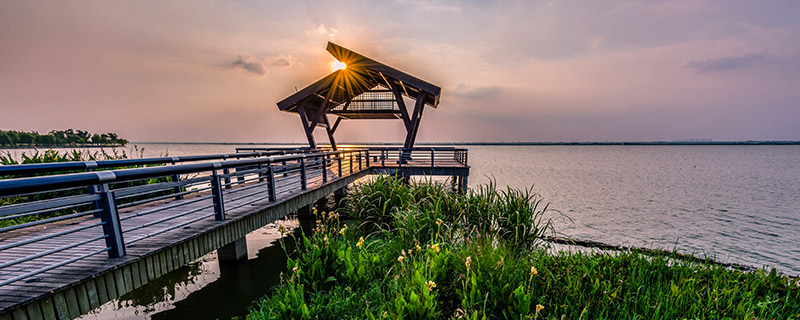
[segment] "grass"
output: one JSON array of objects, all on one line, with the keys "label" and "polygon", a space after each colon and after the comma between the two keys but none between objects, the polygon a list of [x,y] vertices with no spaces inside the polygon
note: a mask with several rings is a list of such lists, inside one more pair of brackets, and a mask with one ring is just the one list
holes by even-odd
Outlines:
[{"label": "grass", "polygon": [[371,182],[355,187],[349,196],[349,202],[339,213],[319,213],[314,234],[300,238],[301,247],[292,252],[280,285],[251,308],[248,319],[560,319],[677,319],[681,318],[740,319],[800,319],[800,287],[797,282],[772,270],[745,272],[713,264],[684,259],[668,252],[649,254],[626,251],[612,253],[554,253],[547,251],[542,237],[555,232],[542,198],[529,190],[499,190],[493,185],[483,186],[464,194],[453,193],[441,184],[427,183],[410,186],[390,177],[378,177]]}]

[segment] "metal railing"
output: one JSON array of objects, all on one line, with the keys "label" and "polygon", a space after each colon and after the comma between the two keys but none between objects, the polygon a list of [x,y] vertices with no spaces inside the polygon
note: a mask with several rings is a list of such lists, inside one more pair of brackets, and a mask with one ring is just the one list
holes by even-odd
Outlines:
[{"label": "metal railing", "polygon": [[[66,162],[12,165],[8,165],[0,166],[0,177],[7,176],[25,175],[48,174],[71,172],[93,171],[100,169],[121,168],[130,167],[175,164],[189,162],[194,162],[235,159],[254,158],[271,156],[314,152],[316,149],[302,148],[281,148],[277,149],[255,148],[237,148],[237,153],[230,154],[197,155],[174,157],[164,157],[133,159],[88,161]],[[239,153],[238,150],[252,150],[252,152],[247,152]]]},{"label": "metal railing", "polygon": [[430,148],[368,148],[368,156],[375,165],[383,167],[447,167],[468,167],[468,154],[467,149],[453,148],[446,147],[436,148]]},{"label": "metal railing", "polygon": [[[277,201],[281,193],[296,189],[306,190],[311,185],[319,185],[366,169],[366,149],[329,152],[320,151],[278,156],[266,156],[262,153],[226,155],[180,157],[174,162],[217,159],[221,161],[65,174],[0,180],[0,202],[11,203],[0,206],[0,222],[14,219],[21,223],[0,228],[0,254],[11,259],[0,263],[0,287],[20,281],[35,281],[35,277],[53,269],[106,252],[112,258],[125,256],[127,247],[146,239],[204,220],[225,220],[227,212],[261,201]],[[167,160],[138,159],[138,163],[163,163]],[[237,156],[250,157],[250,159],[228,160]],[[23,220],[34,216],[38,219],[27,222]],[[170,179],[182,175],[183,179]]]},{"label": "metal railing", "polygon": [[[0,212],[0,222],[12,220],[18,223],[0,227],[0,255],[10,258],[0,262],[0,287],[20,281],[34,281],[37,276],[54,269],[104,253],[113,258],[125,256],[127,248],[143,240],[202,221],[225,220],[228,212],[262,201],[278,202],[281,194],[324,184],[372,167],[436,166],[449,167],[467,167],[467,150],[452,148],[408,148],[363,148],[334,151],[319,149],[266,150],[231,154],[27,165],[0,166],[0,175],[35,174],[50,174],[54,175],[0,180]],[[159,166],[106,170],[112,168],[161,164]],[[96,171],[62,174],[56,172],[97,170]]]}]

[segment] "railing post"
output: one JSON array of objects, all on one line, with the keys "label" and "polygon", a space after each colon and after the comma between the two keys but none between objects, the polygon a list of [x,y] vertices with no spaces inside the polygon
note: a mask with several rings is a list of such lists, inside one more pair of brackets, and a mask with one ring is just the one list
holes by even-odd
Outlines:
[{"label": "railing post", "polygon": [[108,184],[100,184],[97,193],[102,197],[99,201],[99,206],[102,210],[100,213],[100,219],[104,222],[103,227],[103,233],[108,236],[105,239],[106,246],[110,248],[108,254],[110,258],[116,258],[124,256],[126,253],[122,230],[116,203],[114,192],[109,190]]},{"label": "railing post", "polygon": [[[183,192],[182,187],[182,186],[178,185],[177,186],[173,188],[173,192],[177,194],[175,197],[175,200],[180,200],[184,198],[182,194],[179,193]],[[176,174],[171,176],[172,183],[173,182],[180,182],[180,175]],[[179,161],[180,159],[176,157],[171,157],[172,165],[176,165]]]},{"label": "railing post", "polygon": [[322,160],[322,175],[323,183],[327,183],[327,159],[328,155],[325,153],[323,153]]},{"label": "railing post", "polygon": [[[97,194],[99,189],[99,185],[92,185],[87,187],[87,193],[90,194]],[[90,162],[84,162],[87,169],[87,172],[92,172],[94,167],[95,169],[97,166],[96,162],[92,161],[88,161]],[[96,210],[97,209],[101,209],[99,201],[95,201],[94,205]],[[100,217],[100,212],[92,214],[94,218]]]},{"label": "railing post", "polygon": [[351,175],[353,172],[353,154],[351,150],[349,153],[349,171]]},{"label": "railing post", "polygon": [[[221,221],[225,219],[225,214],[223,196],[223,190],[221,185],[220,176],[215,168],[212,172],[210,184],[212,189],[212,198],[215,215],[215,220]],[[214,165],[217,167],[217,164]]]},{"label": "railing post", "polygon": [[264,170],[263,164],[258,164],[257,166],[258,172],[259,182],[263,182],[265,174],[264,175],[263,168]]},{"label": "railing post", "polygon": [[342,167],[342,158],[341,153],[337,153],[338,171],[339,177],[341,177],[343,176]]},{"label": "railing post", "polygon": [[435,166],[434,157],[434,148],[431,148],[431,167],[434,167]]},{"label": "railing post", "polygon": [[[245,180],[245,176],[243,175],[237,175],[237,184],[239,185],[243,184]],[[244,168],[238,167],[236,169],[235,167],[235,172],[237,172],[238,173],[241,169],[245,169]]]},{"label": "railing post", "polygon": [[358,154],[358,166],[360,172],[362,169],[362,151],[359,151]]},{"label": "railing post", "polygon": [[402,167],[403,157],[403,150],[401,147],[398,152],[398,166],[401,167]]},{"label": "railing post", "polygon": [[231,187],[231,180],[229,175],[230,173],[230,169],[228,168],[224,168],[223,171],[223,173],[225,176],[224,180],[225,184],[225,189],[230,189]]},{"label": "railing post", "polygon": [[366,154],[366,165],[369,169],[370,165],[370,157],[369,150],[368,148],[365,152]]},{"label": "railing post", "polygon": [[[183,186],[178,185],[174,187],[173,192],[177,194],[175,197],[176,200],[180,200],[184,198],[182,194],[179,193],[183,192],[182,187]],[[171,180],[176,183],[180,182],[180,175],[176,174],[171,176]]]},{"label": "railing post", "polygon": [[[90,194],[98,194],[99,190],[99,185],[92,185],[87,187],[87,193]],[[95,201],[94,204],[95,209],[102,209],[101,206],[100,201]],[[98,212],[93,214],[93,217],[96,218],[100,217],[100,213]]]},{"label": "railing post", "polygon": [[[287,166],[287,161],[285,160],[282,161],[282,167],[283,165],[284,169],[283,177],[287,177],[288,175],[287,171],[285,170],[286,164]],[[282,155],[285,155],[286,153],[285,149],[284,151],[281,151]]]},{"label": "railing post", "polygon": [[463,153],[463,161],[464,167],[467,167],[468,153],[467,151],[462,151]]},{"label": "railing post", "polygon": [[272,168],[271,161],[267,163],[268,168],[267,173],[268,195],[269,193],[268,199],[269,201],[274,202],[276,201],[276,191],[274,175],[273,166]]},{"label": "railing post", "polygon": [[301,171],[300,172],[301,186],[301,190],[307,190],[307,180],[306,171],[305,158],[305,154],[302,154],[300,160],[301,168],[300,166]]}]

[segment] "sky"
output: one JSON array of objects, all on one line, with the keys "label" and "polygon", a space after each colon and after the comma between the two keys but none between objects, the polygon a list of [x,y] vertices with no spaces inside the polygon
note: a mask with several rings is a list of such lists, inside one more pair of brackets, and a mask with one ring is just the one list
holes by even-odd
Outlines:
[{"label": "sky", "polygon": [[[305,138],[298,115],[279,111],[275,103],[331,72],[334,60],[325,49],[328,40],[442,87],[440,107],[425,110],[417,142],[524,141],[664,141],[688,139],[741,140],[800,140],[800,1],[683,0],[667,1],[467,1],[433,0],[355,1],[0,1],[0,129],[44,132],[69,128],[115,133],[134,142],[303,142]],[[339,142],[402,142],[405,133],[401,121],[344,120],[336,134]],[[320,128],[316,140],[326,141]]]}]

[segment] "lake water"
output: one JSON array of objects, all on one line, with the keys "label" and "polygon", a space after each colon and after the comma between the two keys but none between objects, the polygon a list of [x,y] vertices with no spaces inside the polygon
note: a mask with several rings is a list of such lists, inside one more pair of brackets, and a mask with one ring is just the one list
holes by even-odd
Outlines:
[{"label": "lake water", "polygon": [[[794,274],[800,274],[800,146],[762,146],[469,146],[470,186],[487,183],[492,179],[501,187],[525,188],[533,186],[554,209],[571,218],[572,222],[557,220],[557,231],[571,237],[627,246],[674,248],[727,261],[756,266],[769,265]],[[233,152],[238,145],[143,144],[145,156],[202,154]]]},{"label": "lake water", "polygon": [[[616,245],[673,249],[714,257],[719,260],[760,267],[768,264],[790,274],[800,274],[800,146],[469,146],[470,187],[493,180],[500,187],[528,188],[532,186],[553,208],[572,220],[556,219],[556,230],[566,236]],[[88,318],[158,317],[168,311],[177,316],[181,311],[199,307],[202,303],[180,305],[180,301],[187,299],[173,296],[165,305],[149,312],[146,307],[129,306],[109,309]],[[215,153],[232,153],[237,145],[140,144],[146,157],[168,154],[172,156]],[[209,288],[220,276],[208,276],[207,280],[201,280],[203,274],[214,274],[216,269],[206,266],[194,277],[200,285],[193,283],[180,285],[186,297],[192,297],[190,286],[203,287],[198,292],[206,290],[205,295],[226,294]],[[276,280],[278,271],[272,271],[268,284]],[[250,301],[241,301],[242,308],[246,308]]]}]

